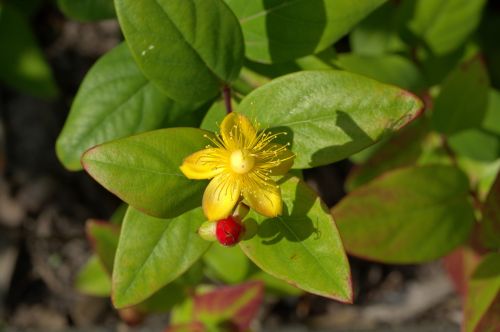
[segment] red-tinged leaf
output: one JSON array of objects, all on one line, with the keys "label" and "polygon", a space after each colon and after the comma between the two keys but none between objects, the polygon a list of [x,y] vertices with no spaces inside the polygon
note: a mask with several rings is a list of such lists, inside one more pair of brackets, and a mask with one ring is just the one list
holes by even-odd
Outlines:
[{"label": "red-tinged leaf", "polygon": [[167,332],[205,332],[206,330],[205,326],[200,322],[195,321],[197,322],[192,322],[188,323],[175,325],[169,327],[164,331]]},{"label": "red-tinged leaf", "polygon": [[480,225],[480,235],[481,245],[490,249],[499,249],[500,247],[500,174],[499,173],[487,196],[483,209],[483,219]]},{"label": "red-tinged leaf", "polygon": [[473,250],[467,247],[459,247],[451,253],[443,258],[443,264],[458,293],[463,297],[466,295],[467,287],[467,282],[470,276],[476,267],[480,260],[480,256]]},{"label": "red-tinged leaf", "polygon": [[331,210],[336,221],[346,249],[351,254],[368,259],[389,263],[404,264],[418,263],[437,259],[447,254],[467,240],[470,235],[474,222],[474,212],[470,201],[468,178],[457,167],[438,165],[404,168],[388,172],[365,185],[354,190]]},{"label": "red-tinged leaf", "polygon": [[492,253],[485,256],[472,275],[468,284],[468,290],[465,303],[464,318],[464,332],[495,332],[499,331],[499,327],[498,323],[499,319],[498,310],[499,305],[500,281],[500,253]]},{"label": "red-tinged leaf", "polygon": [[497,294],[491,305],[489,307],[486,312],[481,319],[478,324],[474,331],[475,332],[500,332],[500,293]]},{"label": "red-tinged leaf", "polygon": [[114,258],[118,244],[120,229],[118,225],[104,221],[89,219],[86,224],[86,232],[90,242],[94,250],[108,273],[112,274]]},{"label": "red-tinged leaf", "polygon": [[222,287],[215,290],[195,297],[194,302],[194,319],[201,321],[207,324],[234,328],[238,331],[245,331],[249,328],[250,322],[254,319],[263,300],[263,283],[256,281],[252,281],[238,286]]}]

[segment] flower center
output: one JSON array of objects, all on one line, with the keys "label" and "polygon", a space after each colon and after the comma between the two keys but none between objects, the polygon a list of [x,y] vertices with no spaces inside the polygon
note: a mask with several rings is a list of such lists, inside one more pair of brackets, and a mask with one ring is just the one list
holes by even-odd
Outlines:
[{"label": "flower center", "polygon": [[230,157],[230,164],[231,168],[235,173],[242,174],[248,173],[253,167],[255,163],[255,161],[254,157],[250,155],[247,151],[239,150],[233,151]]}]

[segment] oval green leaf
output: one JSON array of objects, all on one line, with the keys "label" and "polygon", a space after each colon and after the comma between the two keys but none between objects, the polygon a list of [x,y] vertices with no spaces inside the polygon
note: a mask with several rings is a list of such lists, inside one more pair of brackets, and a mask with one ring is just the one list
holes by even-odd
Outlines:
[{"label": "oval green leaf", "polygon": [[[329,71],[307,71],[291,74],[275,80],[257,89],[246,97],[239,106],[239,111],[260,123],[262,127],[281,132],[288,132],[287,140],[292,142],[291,149],[296,155],[293,168],[308,168],[328,164],[345,158],[373,144],[385,136],[397,130],[419,115],[423,107],[422,102],[414,95],[404,90],[378,82],[360,75],[341,71],[331,70]],[[310,143],[314,138],[314,144]]]},{"label": "oval green leaf", "polygon": [[82,154],[91,147],[104,142],[142,132],[173,125],[182,115],[196,108],[192,105],[182,105],[170,99],[148,80],[144,76],[135,63],[126,45],[122,44],[105,55],[94,65],[86,76],[76,96],[63,129],[56,143],[57,154],[62,163],[70,170],[81,170],[80,158]]},{"label": "oval green leaf", "polygon": [[264,271],[274,276],[308,292],[345,302],[352,302],[352,292],[349,266],[338,231],[332,218],[325,206],[311,189],[297,178],[292,177],[281,184],[283,203],[283,215],[276,218],[269,219],[253,212],[248,216],[259,224],[258,233],[251,238],[240,243],[240,247],[251,260]]},{"label": "oval green leaf", "polygon": [[185,157],[205,147],[209,141],[203,136],[211,133],[195,128],[169,128],[149,132],[99,145],[87,151],[82,158],[82,162],[85,169],[95,180],[133,207],[154,216],[165,218],[171,218],[200,205],[203,190],[206,185],[205,181],[188,180],[182,173],[179,168]]},{"label": "oval green leaf", "polygon": [[101,261],[96,255],[92,255],[78,273],[75,283],[75,288],[81,293],[93,296],[102,297],[108,297],[111,293],[111,282],[109,274],[106,270]]},{"label": "oval green leaf", "polygon": [[437,1],[433,0],[421,0],[417,1],[408,1],[404,4],[412,8],[413,16],[408,21],[408,28],[435,54],[439,55],[446,54],[456,49],[466,41],[471,35],[480,23],[483,8],[486,2],[485,0],[477,0],[473,1],[465,0]]},{"label": "oval green leaf", "polygon": [[500,198],[500,174],[499,172],[488,194],[485,202],[482,207],[483,211],[483,218],[480,225],[481,244],[485,247],[493,250],[500,249],[500,204],[499,206]]},{"label": "oval green leaf", "polygon": [[339,68],[375,79],[381,82],[393,85],[416,92],[421,91],[425,85],[425,81],[423,76],[416,65],[406,58],[399,55],[389,54],[373,56],[369,55],[360,55],[352,53],[339,54],[338,58],[335,62]]},{"label": "oval green leaf", "polygon": [[245,40],[246,56],[252,60],[265,63],[278,62],[283,62],[319,52],[325,49],[342,37],[353,27],[366,16],[386,0],[291,0],[283,1],[279,0],[263,1],[231,0],[225,0],[239,19],[242,27]]},{"label": "oval green leaf", "polygon": [[203,260],[207,267],[207,272],[211,275],[227,284],[234,284],[243,282],[249,273],[251,263],[238,247],[224,247],[219,244],[213,244],[204,256]]},{"label": "oval green leaf", "polygon": [[368,184],[353,191],[332,209],[332,213],[337,223],[348,253],[364,258],[389,263],[410,264],[433,260],[441,257],[466,241],[474,223],[474,212],[469,199],[468,178],[457,168],[450,166],[434,165],[399,169],[384,174]]},{"label": "oval green leaf", "polygon": [[194,264],[209,247],[210,243],[200,238],[197,233],[198,228],[205,219],[202,212],[201,208],[197,208],[172,219],[161,219],[152,217],[139,212],[133,208],[129,208],[125,217],[121,232],[117,251],[112,279],[113,289],[112,299],[115,307],[121,308],[139,303],[178,277]]},{"label": "oval green leaf", "polygon": [[237,78],[242,65],[244,50],[242,32],[235,16],[222,0],[185,1],[157,0],[114,0],[120,24],[126,39],[139,66],[147,77],[161,88],[168,96],[178,101],[205,101],[215,96],[224,82],[229,82]]},{"label": "oval green leaf", "polygon": [[65,15],[73,19],[81,21],[94,21],[113,18],[116,16],[114,8],[113,0],[57,0],[58,7]]},{"label": "oval green leaf", "polygon": [[482,58],[477,56],[461,64],[450,74],[442,84],[440,93],[436,99],[434,105],[434,110],[432,119],[435,129],[445,134],[450,135],[469,128],[480,127],[486,114],[489,94],[489,80],[487,70]]},{"label": "oval green leaf", "polygon": [[108,222],[90,219],[86,223],[86,233],[95,253],[102,263],[107,272],[111,275],[113,268],[113,264],[120,232],[120,228],[119,226]]}]

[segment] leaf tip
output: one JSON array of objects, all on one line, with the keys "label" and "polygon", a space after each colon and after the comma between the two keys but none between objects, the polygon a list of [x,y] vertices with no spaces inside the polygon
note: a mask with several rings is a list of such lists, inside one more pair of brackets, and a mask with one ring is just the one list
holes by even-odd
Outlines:
[{"label": "leaf tip", "polygon": [[82,154],[80,160],[80,164],[83,169],[90,175],[92,176],[92,174],[89,163],[90,159],[90,158],[94,153],[95,155],[96,149],[97,149],[99,145],[97,145],[88,149],[84,152]]}]

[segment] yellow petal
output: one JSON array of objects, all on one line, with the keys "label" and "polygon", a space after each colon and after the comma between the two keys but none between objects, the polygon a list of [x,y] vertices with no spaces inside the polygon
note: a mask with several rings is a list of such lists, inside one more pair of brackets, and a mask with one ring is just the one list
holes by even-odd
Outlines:
[{"label": "yellow petal", "polygon": [[204,213],[208,220],[215,221],[228,217],[232,213],[234,208],[240,197],[240,186],[239,181],[237,181],[234,175],[227,173],[222,173],[211,180],[204,193],[202,206]]},{"label": "yellow petal", "polygon": [[250,121],[246,116],[233,112],[226,116],[220,126],[220,132],[223,140],[227,148],[231,150],[239,149],[249,147],[251,143],[255,140],[256,136],[256,131],[254,127]]},{"label": "yellow petal", "polygon": [[242,192],[246,202],[252,209],[265,216],[270,217],[276,217],[282,213],[282,202],[280,189],[273,180],[269,179],[265,182],[259,179],[255,179],[255,181],[248,181],[255,184],[254,185],[243,188]]},{"label": "yellow petal", "polygon": [[194,179],[209,179],[214,177],[219,174],[225,169],[225,165],[227,165],[228,155],[227,151],[217,148],[206,148],[208,149],[201,150],[185,158],[183,163],[180,167],[181,170],[187,178]]}]

